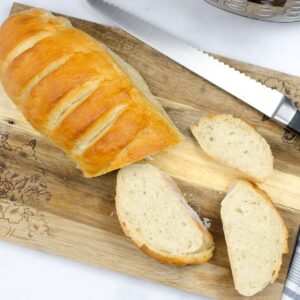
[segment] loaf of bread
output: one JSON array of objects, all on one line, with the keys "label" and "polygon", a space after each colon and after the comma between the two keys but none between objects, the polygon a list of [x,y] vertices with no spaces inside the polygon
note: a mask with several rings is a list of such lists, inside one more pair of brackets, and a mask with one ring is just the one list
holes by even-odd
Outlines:
[{"label": "loaf of bread", "polygon": [[243,172],[247,177],[256,182],[262,182],[273,173],[273,158],[270,147],[266,141],[254,128],[243,121],[230,115],[221,114],[219,115],[209,115],[199,120],[199,124],[191,126],[191,130],[196,139],[204,151],[214,159],[231,167],[236,168]]},{"label": "loaf of bread", "polygon": [[250,296],[255,294],[265,288],[270,282],[273,283],[277,278],[282,262],[282,254],[288,252],[288,246],[287,242],[288,236],[288,232],[283,220],[270,199],[265,193],[246,181],[239,180],[233,184],[231,188],[221,204],[221,215],[224,231],[235,287],[239,293],[245,296]]},{"label": "loaf of bread", "polygon": [[142,251],[163,263],[179,265],[192,264],[202,264],[212,257],[214,246],[213,239],[211,235],[202,223],[199,217],[187,203],[174,181],[169,176],[150,164],[133,164],[120,170],[117,177],[116,204],[117,213],[121,225],[126,235],[132,238],[132,239]]},{"label": "loaf of bread", "polygon": [[160,105],[154,98],[144,81],[137,72],[103,44],[81,31],[74,28],[67,19],[55,16],[45,10],[32,9],[14,15],[8,18],[0,29],[0,78],[6,92],[33,127],[47,137],[70,156],[87,177],[97,176],[131,163],[158,152],[181,141],[182,136]]}]

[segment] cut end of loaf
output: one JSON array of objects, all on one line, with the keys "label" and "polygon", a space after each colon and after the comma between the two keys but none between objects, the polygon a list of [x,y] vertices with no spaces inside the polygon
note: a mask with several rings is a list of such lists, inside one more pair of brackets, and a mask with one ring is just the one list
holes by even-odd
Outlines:
[{"label": "cut end of loaf", "polygon": [[284,222],[272,202],[265,193],[246,181],[239,180],[235,182],[222,202],[221,211],[221,215],[223,226],[235,287],[239,293],[245,296],[251,296],[257,293],[266,287],[269,283],[273,283],[277,278],[282,262],[282,254],[287,253],[288,249],[287,241],[288,237],[288,233]]},{"label": "cut end of loaf", "polygon": [[118,216],[123,229],[127,236],[131,237],[141,250],[149,255],[162,262],[166,263],[179,265],[190,264],[200,264],[205,262],[212,257],[214,246],[212,237],[204,226],[196,213],[190,208],[175,184],[171,178],[152,165],[148,164],[134,164],[120,170],[118,174],[117,181],[116,207]]},{"label": "cut end of loaf", "polygon": [[218,161],[231,167],[238,169],[248,177],[256,182],[262,182],[272,174],[273,170],[273,158],[270,147],[266,141],[252,126],[241,120],[230,115],[221,114],[219,115],[209,115],[199,120],[198,124],[191,126],[191,131],[194,136],[204,151],[209,155]]}]

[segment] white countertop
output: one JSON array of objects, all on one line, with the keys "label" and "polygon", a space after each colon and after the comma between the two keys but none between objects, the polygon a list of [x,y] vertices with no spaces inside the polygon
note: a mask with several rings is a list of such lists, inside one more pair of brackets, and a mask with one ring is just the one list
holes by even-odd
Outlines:
[{"label": "white countertop", "polygon": [[[123,7],[127,4],[127,9],[188,41],[204,50],[282,71],[288,73],[300,76],[300,61],[299,57],[300,49],[299,35],[300,31],[300,23],[288,24],[277,24],[257,21],[244,18],[227,13],[208,5],[202,0],[126,0],[111,0]],[[186,299],[207,299],[170,288],[166,287],[108,271],[88,266],[39,252],[20,247],[4,242],[0,242],[0,259],[1,299],[10,300],[20,299],[29,300],[53,300],[82,299],[86,300],[99,299],[138,299]],[[99,14],[91,9],[84,0],[75,0],[71,1],[63,0],[19,0],[18,2],[35,6],[39,6],[50,10],[101,23],[107,23]],[[0,7],[0,24],[7,17],[13,0],[1,0]]]}]

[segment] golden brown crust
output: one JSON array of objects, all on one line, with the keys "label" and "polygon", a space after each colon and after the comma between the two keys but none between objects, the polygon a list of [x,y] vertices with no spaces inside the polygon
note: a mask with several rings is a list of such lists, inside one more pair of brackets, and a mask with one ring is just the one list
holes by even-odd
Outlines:
[{"label": "golden brown crust", "polygon": [[165,264],[181,266],[194,264],[196,265],[200,265],[206,263],[213,255],[213,250],[214,248],[209,249],[205,254],[197,255],[199,254],[191,254],[184,256],[165,256],[161,255],[156,252],[149,249],[146,245],[142,245],[139,249],[144,252],[144,253]]},{"label": "golden brown crust", "polygon": [[70,24],[66,19],[60,18],[56,18],[51,14],[46,11],[38,9],[34,9],[19,13],[14,15],[8,18],[3,24],[0,29],[0,36],[2,41],[5,41],[5,43],[1,43],[0,52],[0,74],[2,74],[3,63],[7,58],[10,52],[10,51],[30,38],[41,36],[45,36],[53,34],[59,30],[66,27]]},{"label": "golden brown crust", "polygon": [[161,119],[154,117],[149,121],[149,125],[138,133],[135,139],[130,143],[126,149],[126,151],[120,152],[118,156],[111,163],[108,167],[111,171],[112,170],[116,169],[119,164],[123,162],[124,166],[129,164],[134,161],[138,161],[150,155],[149,152],[152,151],[152,155],[157,153],[167,148],[173,144],[172,140],[172,136],[170,127],[164,125]]},{"label": "golden brown crust", "polygon": [[[33,126],[39,130],[43,130],[48,115],[62,99],[65,96],[76,87],[80,86],[87,81],[98,78],[101,74],[101,68],[110,68],[112,64],[107,57],[103,58],[102,53],[96,52],[92,52],[84,53],[80,52],[75,54],[64,64],[40,81],[37,85],[33,87],[27,98],[20,104],[24,114]],[[113,75],[105,74],[105,79],[111,79]]]},{"label": "golden brown crust", "polygon": [[80,105],[64,118],[60,124],[50,133],[53,139],[56,139],[57,143],[70,150],[74,145],[75,141],[97,120],[102,117],[114,107],[119,104],[119,105],[129,103],[129,95],[125,88],[120,85],[116,86],[114,82],[109,81],[102,83],[100,88],[95,91]]},{"label": "golden brown crust", "polygon": [[82,50],[87,48],[96,50],[97,48],[91,41],[87,39],[85,34],[80,31],[73,28],[67,28],[62,30],[59,35],[52,35],[40,41],[34,46],[21,54],[13,60],[6,71],[3,80],[8,94],[12,99],[20,97],[24,86],[37,74],[39,73],[49,65],[64,56],[72,55],[76,51]]},{"label": "golden brown crust", "polygon": [[12,16],[4,23],[0,30],[0,39],[8,42],[0,44],[0,69],[1,79],[5,90],[33,127],[44,134],[67,153],[77,164],[87,178],[103,174],[158,152],[181,141],[182,137],[177,129],[162,112],[146,98],[143,84],[136,86],[131,79],[125,64],[119,65],[121,60],[109,51],[106,47],[86,34],[72,27],[68,21],[62,18],[54,17],[51,13],[37,9],[32,9]]},{"label": "golden brown crust", "polygon": [[[124,111],[120,116],[116,122],[111,126],[110,130],[99,139],[98,138],[97,142],[90,147],[82,154],[78,154],[78,161],[81,169],[86,173],[98,175],[97,173],[99,169],[98,165],[105,166],[123,149],[131,142],[133,141],[135,137],[142,128],[146,126],[144,115],[136,110],[136,108],[129,108]],[[126,124],[126,130],[124,130],[124,124]]]}]

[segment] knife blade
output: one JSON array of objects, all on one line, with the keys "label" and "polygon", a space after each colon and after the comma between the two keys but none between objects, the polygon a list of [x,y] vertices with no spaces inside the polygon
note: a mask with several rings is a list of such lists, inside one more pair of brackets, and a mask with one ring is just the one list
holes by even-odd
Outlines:
[{"label": "knife blade", "polygon": [[271,118],[282,125],[286,126],[300,134],[300,113],[292,100],[278,91],[270,88],[260,83],[235,69],[187,43],[153,25],[144,21],[120,8],[103,0],[87,0],[89,4],[115,25],[147,44],[191,71],[207,80]]}]

